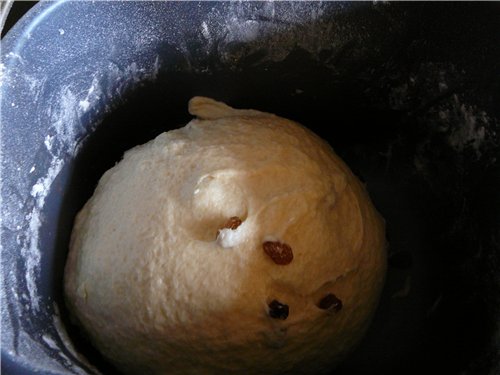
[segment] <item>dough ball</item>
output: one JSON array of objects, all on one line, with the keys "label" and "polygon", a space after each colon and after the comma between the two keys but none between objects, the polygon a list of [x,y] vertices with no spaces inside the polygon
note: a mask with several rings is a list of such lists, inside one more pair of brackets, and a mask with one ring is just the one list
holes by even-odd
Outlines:
[{"label": "dough ball", "polygon": [[70,312],[97,348],[125,374],[230,374],[327,373],[361,338],[375,309],[383,283],[386,264],[384,224],[361,183],[325,142],[303,126],[272,114],[251,110],[238,110],[208,98],[196,97],[189,102],[190,113],[197,117],[182,128],[164,133],[148,143],[129,150],[120,162],[103,175],[93,195],[76,218],[65,273],[65,296]]}]

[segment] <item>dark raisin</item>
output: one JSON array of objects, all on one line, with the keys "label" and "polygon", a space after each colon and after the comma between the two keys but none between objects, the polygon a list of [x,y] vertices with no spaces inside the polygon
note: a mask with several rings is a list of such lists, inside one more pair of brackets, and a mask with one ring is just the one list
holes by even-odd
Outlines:
[{"label": "dark raisin", "polygon": [[329,293],[319,301],[318,306],[320,309],[329,310],[336,312],[339,312],[342,308],[342,301],[333,294]]},{"label": "dark raisin", "polygon": [[285,304],[283,304],[276,300],[274,300],[268,305],[269,307],[269,315],[271,318],[284,320],[288,317],[289,313],[289,306]]}]

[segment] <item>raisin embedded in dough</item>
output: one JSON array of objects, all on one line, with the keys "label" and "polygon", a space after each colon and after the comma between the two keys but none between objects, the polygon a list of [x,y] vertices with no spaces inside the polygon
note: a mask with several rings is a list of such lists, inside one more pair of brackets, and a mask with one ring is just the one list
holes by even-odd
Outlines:
[{"label": "raisin embedded in dough", "polygon": [[[303,126],[285,118],[255,110],[240,110],[208,98],[196,97],[189,102],[189,111],[195,118],[184,127],[161,134],[153,140],[126,152],[122,160],[102,176],[93,195],[77,215],[72,233],[64,280],[65,299],[70,313],[96,348],[124,374],[233,374],[292,373],[311,374],[335,367],[361,339],[375,310],[383,284],[386,266],[384,222],[371,202],[365,188],[327,143]],[[336,120],[325,107],[322,122],[313,126],[335,126]]]}]

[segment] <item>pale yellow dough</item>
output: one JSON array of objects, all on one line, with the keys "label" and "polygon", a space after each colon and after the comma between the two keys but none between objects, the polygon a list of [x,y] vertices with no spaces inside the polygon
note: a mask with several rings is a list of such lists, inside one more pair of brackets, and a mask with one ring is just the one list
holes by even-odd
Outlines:
[{"label": "pale yellow dough", "polygon": [[[303,374],[326,373],[360,340],[376,307],[383,283],[386,265],[384,224],[361,183],[325,142],[301,125],[275,115],[252,110],[238,110],[208,98],[196,97],[189,102],[189,112],[197,117],[183,128],[163,133],[149,143],[130,149],[118,164],[103,175],[94,194],[76,217],[65,274],[65,295],[70,312],[99,350],[125,374]],[[262,243],[267,240],[285,242],[293,251],[294,259],[289,265],[277,265],[263,250]],[[289,316],[284,320],[270,317],[268,305],[273,299],[289,306]],[[343,302],[339,312],[318,308],[319,301],[331,292]],[[244,222],[236,229],[217,232],[234,215]]]}]

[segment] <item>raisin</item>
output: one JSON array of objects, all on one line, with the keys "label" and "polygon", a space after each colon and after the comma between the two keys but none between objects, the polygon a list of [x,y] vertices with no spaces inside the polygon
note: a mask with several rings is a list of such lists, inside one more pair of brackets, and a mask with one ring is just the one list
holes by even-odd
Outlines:
[{"label": "raisin", "polygon": [[232,217],[228,219],[228,220],[223,227],[223,228],[227,228],[233,230],[237,229],[242,223],[242,221],[239,217],[235,216]]},{"label": "raisin", "polygon": [[318,306],[320,309],[329,310],[336,312],[339,312],[342,308],[342,301],[338,298],[332,293],[329,293],[319,301]]},{"label": "raisin", "polygon": [[292,250],[290,246],[284,243],[276,241],[265,241],[263,245],[264,252],[273,260],[275,264],[282,265],[286,265],[290,263],[293,259],[293,254]]},{"label": "raisin", "polygon": [[283,304],[276,300],[274,300],[268,305],[269,307],[269,315],[271,318],[284,320],[288,317],[289,313],[289,306],[285,304]]},{"label": "raisin", "polygon": [[235,216],[231,217],[226,221],[226,222],[217,232],[216,236],[218,237],[221,229],[229,229],[234,230],[238,228],[242,223],[242,221],[239,217]]}]

